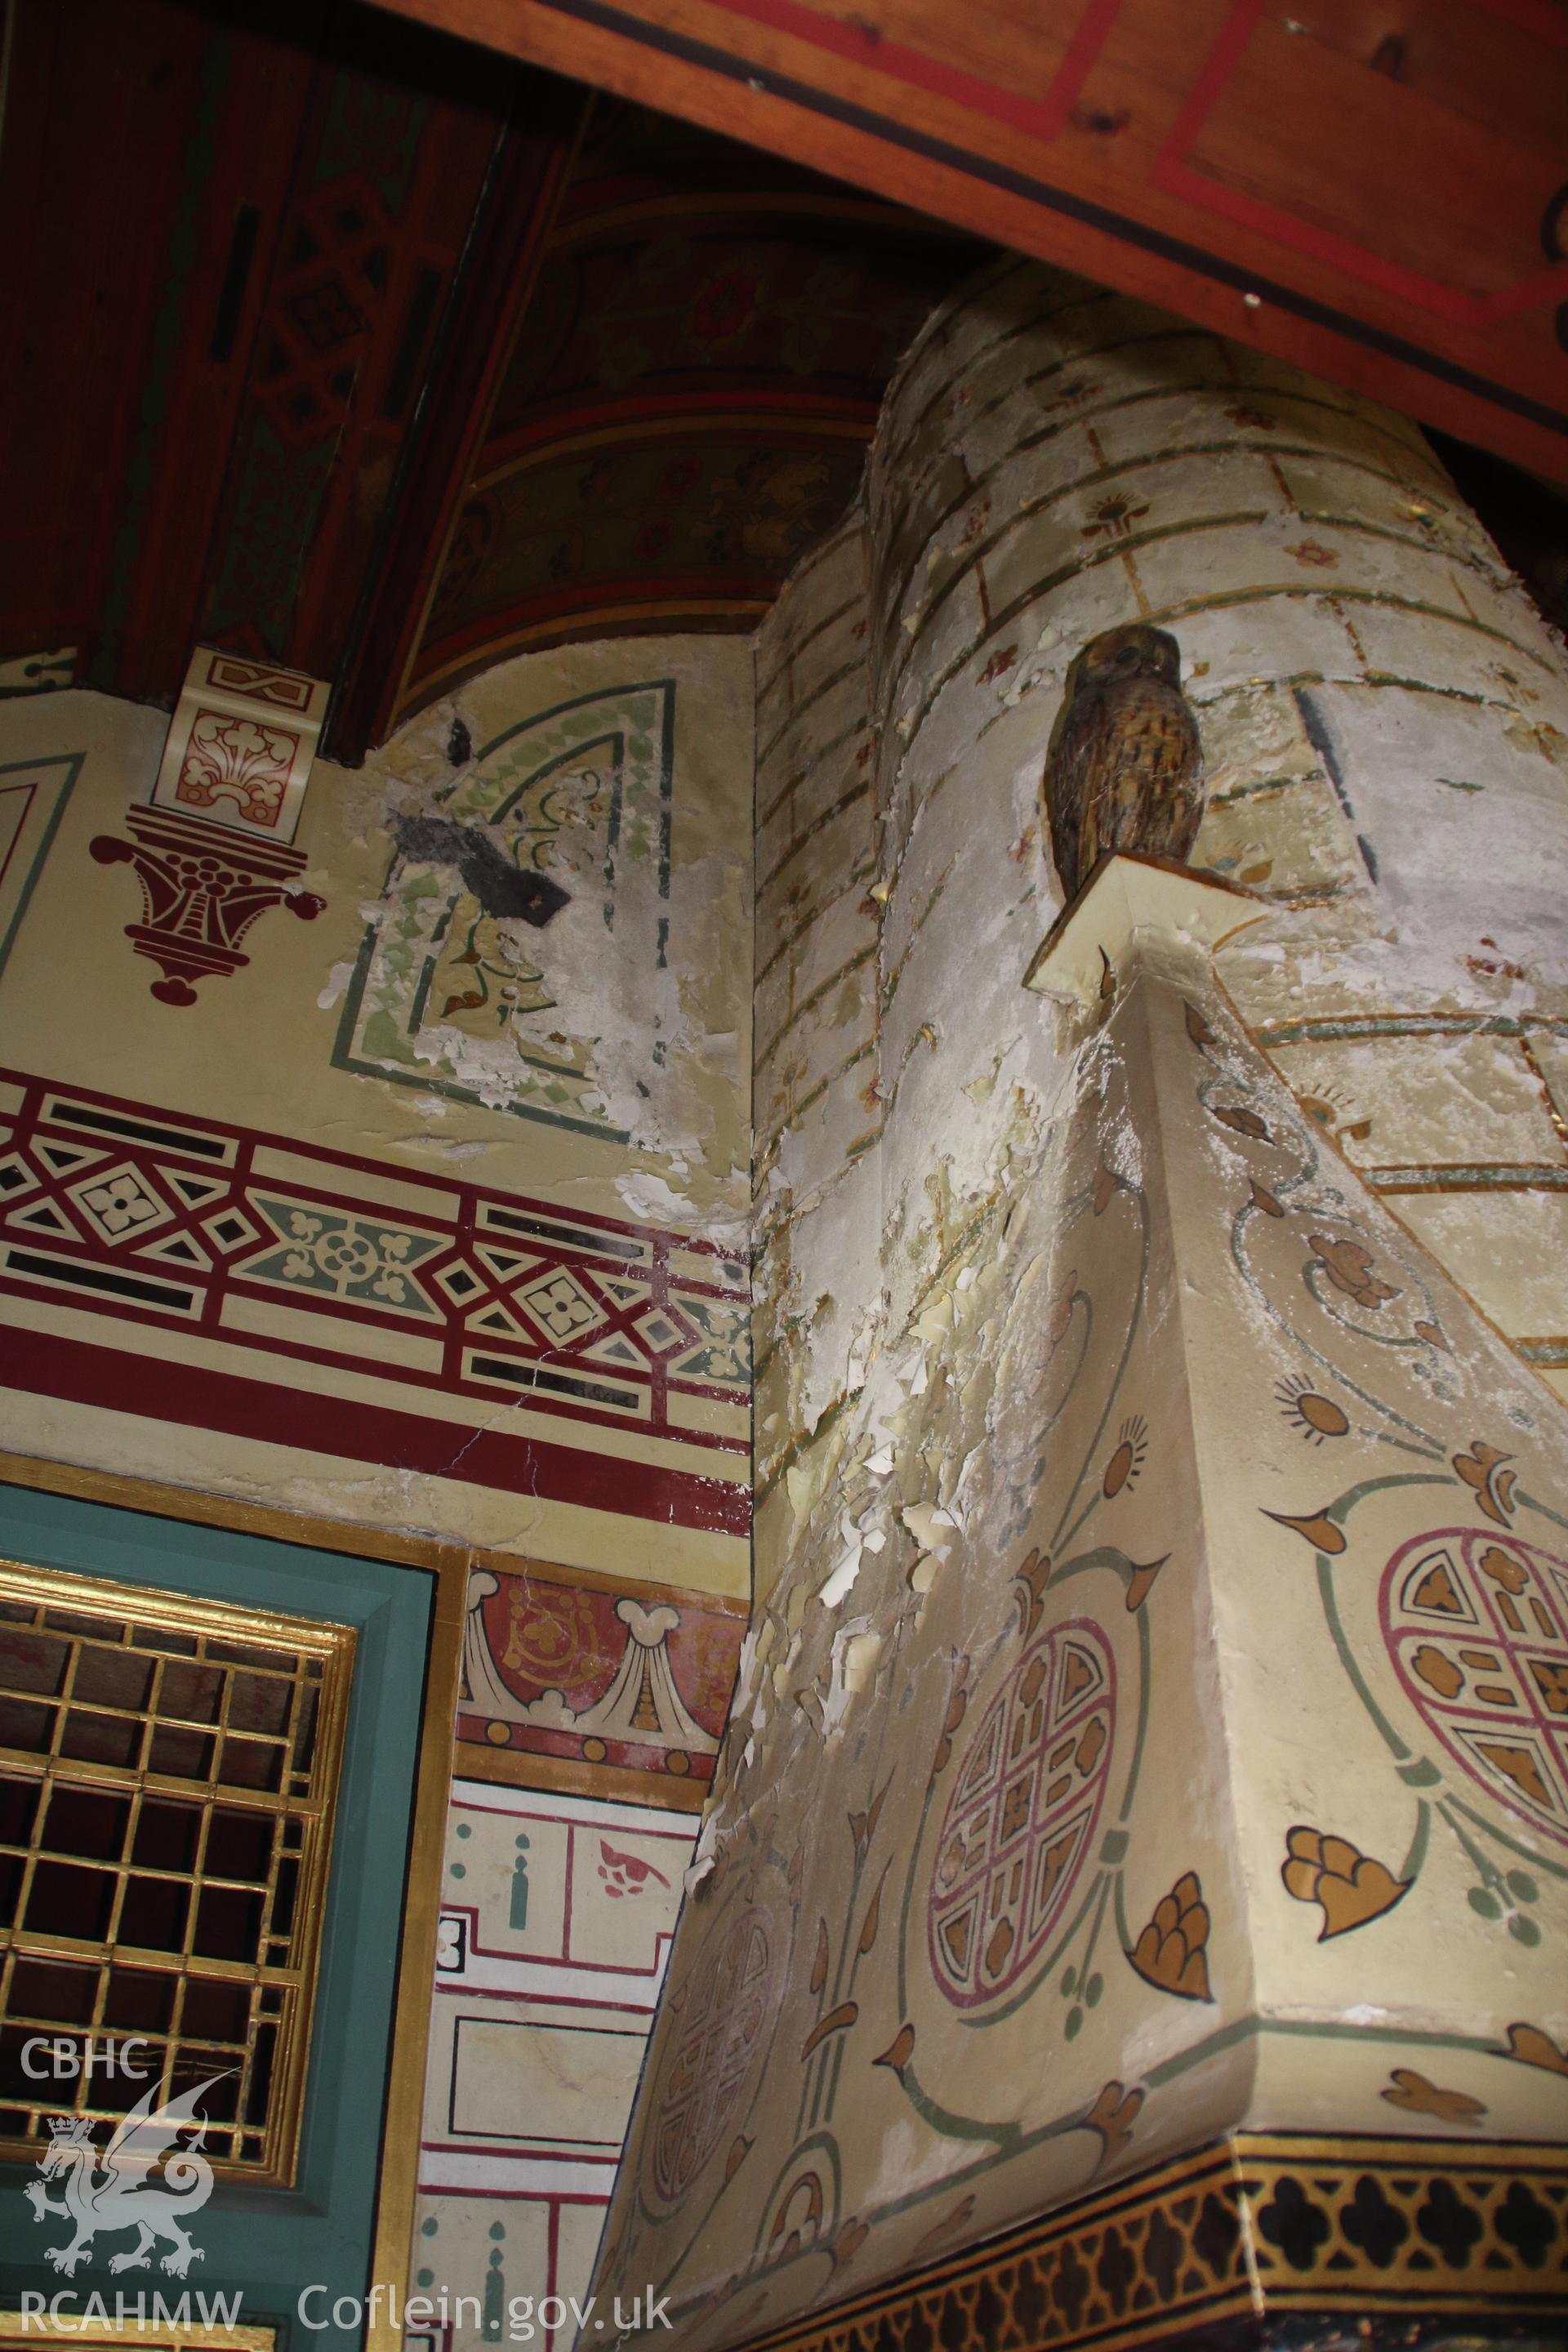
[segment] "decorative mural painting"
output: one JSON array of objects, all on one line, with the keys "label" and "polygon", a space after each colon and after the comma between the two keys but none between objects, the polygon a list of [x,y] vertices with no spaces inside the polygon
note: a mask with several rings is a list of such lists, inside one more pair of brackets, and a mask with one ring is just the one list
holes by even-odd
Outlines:
[{"label": "decorative mural painting", "polygon": [[[435,798],[445,835],[435,856],[412,826],[388,873],[377,920],[369,925],[346,1002],[334,1057],[337,1066],[461,1099],[501,1105],[521,1116],[620,1143],[633,1139],[641,1105],[611,1083],[600,1047],[606,1035],[651,1032],[651,1062],[639,1092],[651,1100],[676,1027],[679,1003],[669,955],[671,804],[675,683],[664,678],[589,694],[534,714],[483,746],[458,782]],[[501,885],[519,875],[552,887],[521,906],[486,888],[484,877],[458,864],[466,841]]]},{"label": "decorative mural painting", "polygon": [[457,1738],[474,1745],[471,1769],[546,1782],[550,1761],[664,1776],[690,1786],[664,1800],[696,1809],[711,1780],[746,1622],[741,1605],[651,1588],[622,1593],[540,1578],[533,1570],[483,1570],[471,1573]]},{"label": "decorative mural painting", "polygon": [[[584,2297],[668,1951],[695,1825],[643,1806],[458,1780],[454,1781],[448,1820],[416,2207],[413,2291],[445,2293],[455,2324],[406,2336],[418,2352],[469,2352],[505,2337],[510,2298]],[[565,2351],[569,2330],[540,2330],[536,2352]]]},{"label": "decorative mural painting", "polygon": [[[465,1477],[618,1512],[744,1531],[748,1515],[749,1353],[743,1268],[700,1240],[402,1170],[393,1181],[376,1164],[302,1143],[0,1071],[0,1338],[26,1360],[29,1384],[58,1394],[381,1462],[444,1471],[456,1453]],[[188,1376],[174,1359],[150,1397],[143,1354],[170,1333],[202,1334],[203,1356]],[[636,1458],[617,1459],[616,1431],[637,1434]]]},{"label": "decorative mural painting", "polygon": [[[935,1358],[888,1433],[842,1431],[819,1504],[801,1471],[793,1508],[812,1514],[751,1643],[600,2272],[601,2287],[649,2276],[698,2347],[811,2333],[805,2316],[1099,2186],[1251,2121],[1257,2105],[1328,2096],[1342,2129],[1542,2140],[1561,2128],[1567,2063],[1556,2041],[1567,1876],[1565,1557],[1546,1401],[1290,1107],[1194,963],[1183,991],[1107,965],[1100,1000],[1045,1150],[931,1274],[913,1309]],[[1360,2244],[1357,2198],[1402,2195],[1395,2151],[1329,2188],[1322,2229]],[[1272,2187],[1257,2266],[1289,2274],[1294,2181]],[[1184,2292],[1151,2238],[1124,2281],[1154,2315]],[[860,1529],[859,1572],[826,1587],[816,1571],[830,1523]],[[1374,2263],[1357,2272],[1358,2309],[1397,2305],[1407,2273]],[[1230,2190],[1216,2200],[1215,2259],[1228,2276],[1238,2223]],[[1532,2252],[1495,2291],[1502,2308],[1531,2309]],[[1567,2187],[1554,2176],[1539,2245],[1564,2242]],[[1430,2224],[1436,2261],[1468,2277],[1470,2238],[1449,2248]],[[931,1490],[931,1465],[959,1458],[963,1479]],[[1418,1983],[1423,2031],[1403,2030]]]},{"label": "decorative mural painting", "polygon": [[0,765],[0,973],[4,968],[37,878],[82,766],[84,755],[76,752]]},{"label": "decorative mural painting", "polygon": [[153,796],[153,803],[279,845],[293,842],[331,688],[328,680],[201,646],[194,653],[171,726]]}]

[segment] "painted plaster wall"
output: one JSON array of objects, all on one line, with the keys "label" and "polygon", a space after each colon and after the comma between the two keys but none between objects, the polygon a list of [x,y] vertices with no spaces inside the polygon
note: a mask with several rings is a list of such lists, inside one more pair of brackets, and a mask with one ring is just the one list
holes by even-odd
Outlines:
[{"label": "painted plaster wall", "polygon": [[[447,2352],[502,2340],[519,2322],[513,2301],[584,2296],[671,1937],[695,1825],[649,1809],[458,1780],[452,1795],[410,2292],[448,2295],[449,2321],[407,2341]],[[563,2330],[540,2326],[534,2340],[546,2351],[575,2332],[570,2321]]]},{"label": "painted plaster wall", "polygon": [[[668,2284],[700,2344],[734,2342],[1242,2120],[1370,2131],[1451,2126],[1547,2137],[1561,2126],[1563,1874],[1562,1759],[1537,1798],[1431,1727],[1432,1685],[1394,1661],[1433,1596],[1537,1571],[1487,1536],[1512,1534],[1515,1490],[1555,1497],[1530,1539],[1561,1543],[1563,1424],[1542,1381],[1568,1314],[1559,1230],[1568,1164],[1555,1066],[1563,1034],[1568,674],[1557,646],[1408,424],[1119,297],[1011,262],[937,316],[895,380],[873,452],[866,509],[789,586],[759,637],[757,1608],[601,2273]],[[1021,981],[1060,903],[1037,801],[1068,663],[1088,635],[1138,617],[1174,629],[1204,740],[1211,798],[1194,858],[1252,890],[1216,960],[1141,979],[1132,956],[1091,1018],[1050,1016]],[[1046,1738],[1053,1774],[986,1832],[1040,1873],[973,1916],[964,1842],[991,1787],[988,1742]],[[1354,1498],[1400,1472],[1445,1494],[1363,1515],[1349,1635],[1330,1601]],[[1347,2047],[1293,2064],[1274,2026],[1291,2014]],[[1510,1738],[1556,1739],[1524,1685],[1510,1685]],[[1403,2031],[1443,2053],[1438,2072],[1395,2071]],[[1545,1559],[1550,1679],[1568,1657]],[[1363,1711],[1354,1677],[1374,1656],[1381,1699]],[[1454,1967],[1434,1981],[1432,1936],[1453,1938]]]},{"label": "painted plaster wall", "polygon": [[[274,1396],[212,1446],[210,1397],[148,1416],[142,1402],[20,1379],[9,1410],[19,1448],[219,1488],[277,1504],[742,1593],[747,1406],[742,1264],[748,1142],[751,695],[744,653],[725,641],[649,640],[517,658],[416,719],[358,772],[317,766],[301,816],[302,886],[327,902],[312,922],[271,909],[247,936],[247,967],[204,981],[188,1007],[155,1001],[156,970],[123,935],[142,911],[135,876],[90,854],[153,790],[164,730],[159,714],[81,692],[19,700],[0,709],[10,842],[0,1013],[10,1068],[154,1123],[195,1119],[254,1139],[285,1222],[247,1194],[244,1241],[220,1251],[199,1303],[132,1299],[140,1343],[163,1360],[268,1384]],[[454,866],[401,847],[398,827],[430,818],[477,834],[571,894],[545,929],[488,916]],[[127,1349],[132,1327],[81,1290],[0,1277],[9,1323]],[[142,1168],[151,1223],[110,1234],[69,1200],[37,1247],[166,1248],[165,1178]],[[544,1216],[510,1266],[454,1269],[448,1251],[521,1199]],[[570,1270],[574,1257],[597,1279],[621,1267],[651,1311],[684,1292],[690,1310],[628,1337]],[[595,1491],[588,1466],[609,1455],[634,1465],[644,1489],[629,1505]],[[318,1395],[327,1444],[288,1422],[279,1397],[302,1385]],[[543,1365],[552,1388],[476,1369],[476,1350]],[[531,1474],[527,1442],[569,1449],[555,1482]],[[264,1260],[261,1244],[299,1242],[291,1218],[327,1208],[326,1229]]]},{"label": "painted plaster wall", "polygon": [[[158,970],[125,936],[142,908],[133,873],[91,853],[153,789],[167,724],[158,712],[75,691],[0,704],[0,1446],[25,1454],[349,1522],[367,1532],[444,1536],[484,1556],[471,1572],[415,2244],[420,2284],[449,2300],[444,2352],[500,2340],[495,2303],[584,2290],[701,1800],[724,1722],[748,1591],[749,1364],[745,1256],[751,964],[752,680],[745,649],[716,637],[602,645],[510,661],[414,722],[357,772],[318,765],[301,814],[302,887],[326,901],[313,921],[272,908],[247,936],[247,966],[201,981],[191,1006],[153,999]],[[457,827],[571,893],[546,929],[489,916],[456,866],[417,852],[407,824]]]},{"label": "painted plaster wall", "polygon": [[[1223,968],[1266,1048],[1310,1112],[1547,1378],[1562,1373],[1568,1308],[1561,898],[1568,712],[1561,650],[1408,422],[1121,298],[1005,263],[987,293],[938,314],[893,385],[874,452],[868,521],[802,569],[759,635],[758,1101],[763,1361],[781,1316],[811,1333],[759,1410],[761,1489],[781,1455],[859,1385],[867,1316],[899,1329],[932,1252],[900,1244],[938,1188],[961,1223],[1017,1104],[1055,1091],[1050,1050],[1013,987],[1016,957],[1060,902],[1038,823],[1037,787],[1068,660],[1096,630],[1145,616],[1176,631],[1204,740],[1209,803],[1194,860],[1266,892],[1283,910]],[[889,1296],[835,1275],[885,1222]]]}]

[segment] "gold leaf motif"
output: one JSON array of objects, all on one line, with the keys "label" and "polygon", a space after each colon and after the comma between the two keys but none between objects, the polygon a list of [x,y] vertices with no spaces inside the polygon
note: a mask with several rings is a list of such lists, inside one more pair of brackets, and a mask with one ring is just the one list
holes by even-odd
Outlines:
[{"label": "gold leaf motif", "polygon": [[846,2030],[856,2022],[859,2013],[858,2002],[851,2000],[841,2004],[821,2020],[807,2036],[800,2053],[803,2063],[826,2040],[837,2032]]},{"label": "gold leaf motif", "polygon": [[1510,1525],[1517,1473],[1500,1467],[1514,1457],[1479,1438],[1473,1439],[1469,1453],[1451,1456],[1451,1465],[1461,1479],[1476,1492],[1479,1508],[1496,1524],[1505,1527]]},{"label": "gold leaf motif", "polygon": [[1300,1902],[1317,1901],[1324,1914],[1319,1942],[1355,1929],[1395,1906],[1413,1883],[1397,1879],[1381,1862],[1364,1854],[1342,1836],[1324,1833],[1308,1825],[1297,1824],[1287,1834],[1287,1858],[1280,1874],[1287,1891]]},{"label": "gold leaf motif", "polygon": [[1190,1871],[1179,1878],[1170,1894],[1162,1899],[1128,1957],[1133,1969],[1149,1982],[1182,1999],[1207,2000],[1212,1999],[1206,1960],[1210,1919],[1197,1875]]},{"label": "gold leaf motif", "polygon": [[913,2251],[918,2255],[954,2230],[967,2223],[973,2212],[976,2200],[972,2193],[963,2199],[917,2242]]},{"label": "gold leaf motif", "polygon": [[1033,1634],[1043,1612],[1043,1593],[1050,1579],[1051,1566],[1049,1556],[1032,1549],[1015,1574],[1016,1597],[1019,1608],[1021,1630],[1026,1641]]},{"label": "gold leaf motif", "polygon": [[1213,1034],[1203,1013],[1188,1001],[1184,1000],[1184,1022],[1187,1037],[1200,1051],[1204,1051],[1214,1040]]},{"label": "gold leaf motif", "polygon": [[1347,1547],[1347,1538],[1325,1511],[1298,1516],[1267,1511],[1263,1514],[1282,1526],[1295,1530],[1318,1550],[1334,1557],[1343,1553]]},{"label": "gold leaf motif", "polygon": [[1399,1289],[1371,1274],[1373,1259],[1371,1252],[1359,1243],[1313,1233],[1307,1239],[1332,1285],[1368,1311],[1376,1312],[1400,1294]]},{"label": "gold leaf motif", "polygon": [[833,2274],[850,2261],[869,2235],[869,2227],[857,2216],[850,2216],[843,2222],[829,2247]]},{"label": "gold leaf motif", "polygon": [[1257,1114],[1247,1108],[1239,1107],[1227,1107],[1213,1109],[1213,1117],[1234,1131],[1254,1139],[1272,1141],[1270,1132],[1266,1124]]},{"label": "gold leaf motif", "polygon": [[1130,1613],[1137,1611],[1146,1599],[1158,1575],[1172,1555],[1167,1554],[1148,1564],[1130,1563],[1131,1570],[1124,1606]]},{"label": "gold leaf motif", "polygon": [[1525,2022],[1514,2022],[1508,2029],[1508,2055],[1520,2062],[1568,2076],[1568,2052],[1561,2048],[1540,2028]]},{"label": "gold leaf motif", "polygon": [[873,2064],[889,2067],[900,2075],[913,2053],[916,2037],[913,2025],[906,2021],[900,2028],[892,2043],[872,2061]]},{"label": "gold leaf motif", "polygon": [[1120,2081],[1108,2081],[1083,2118],[1083,2126],[1099,2132],[1102,2140],[1101,2163],[1112,2161],[1131,2137],[1132,2126],[1144,2102],[1145,2095],[1140,2088],[1129,2092]]},{"label": "gold leaf motif", "polygon": [[1386,2103],[1409,2112],[1428,2115],[1447,2122],[1467,2122],[1483,2117],[1488,2112],[1485,2103],[1468,2095],[1437,2086],[1415,2070],[1400,2068],[1392,2071],[1391,2081],[1395,2087],[1384,2089],[1380,2095]]},{"label": "gold leaf motif", "polygon": [[932,1767],[933,1780],[944,1769],[952,1756],[953,1738],[962,1725],[967,1711],[968,1698],[966,1684],[970,1662],[966,1654],[955,1661],[954,1681]]}]

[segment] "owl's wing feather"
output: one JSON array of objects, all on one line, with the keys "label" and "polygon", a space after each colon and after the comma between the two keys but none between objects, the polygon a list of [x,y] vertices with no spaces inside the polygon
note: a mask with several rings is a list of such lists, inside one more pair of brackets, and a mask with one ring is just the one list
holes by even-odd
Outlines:
[{"label": "owl's wing feather", "polygon": [[1064,892],[1069,899],[1084,881],[1099,853],[1094,811],[1111,732],[1106,697],[1099,692],[1080,693],[1067,706],[1047,770],[1046,793],[1054,855]]}]

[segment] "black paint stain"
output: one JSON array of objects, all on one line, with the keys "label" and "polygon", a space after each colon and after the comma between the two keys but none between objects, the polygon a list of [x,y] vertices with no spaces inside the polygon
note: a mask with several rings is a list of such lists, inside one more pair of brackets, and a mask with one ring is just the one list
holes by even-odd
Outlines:
[{"label": "black paint stain", "polygon": [[404,857],[455,866],[485,914],[502,919],[522,919],[536,928],[544,928],[570,900],[570,894],[544,874],[514,866],[481,830],[440,818],[399,816],[393,821],[393,833]]}]

